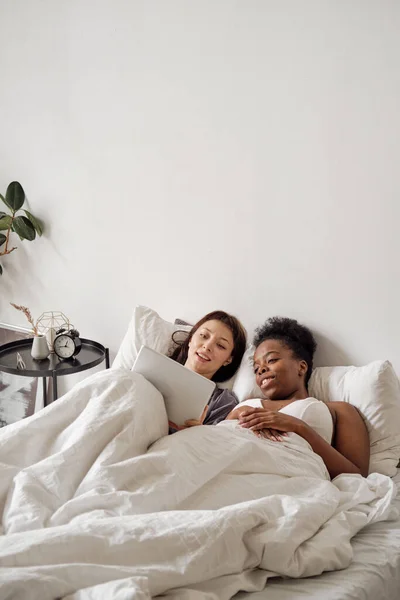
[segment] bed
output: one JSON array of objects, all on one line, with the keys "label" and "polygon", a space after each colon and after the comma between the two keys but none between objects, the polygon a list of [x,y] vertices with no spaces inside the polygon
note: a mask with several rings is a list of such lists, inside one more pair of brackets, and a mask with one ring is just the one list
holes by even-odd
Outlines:
[{"label": "bed", "polygon": [[[289,434],[281,444],[259,438],[233,423],[207,427],[197,427],[168,436],[168,422],[161,394],[144,378],[126,368],[142,342],[164,351],[156,343],[166,344],[174,325],[168,324],[168,336],[159,335],[164,326],[149,309],[138,311],[144,321],[138,327],[136,314],[132,338],[112,368],[83,380],[61,399],[31,417],[0,430],[0,597],[34,600],[76,600],[172,598],[182,600],[277,599],[393,600],[400,595],[400,500],[395,482],[400,484],[398,430],[400,408],[397,377],[386,361],[357,369],[346,367],[315,370],[312,385],[320,397],[337,393],[347,401],[360,403],[372,439],[370,476],[341,475],[331,482],[323,462],[299,436]],[[250,378],[245,360],[237,381],[233,382],[239,394],[249,394]],[[149,315],[157,323],[155,339],[149,339]]]},{"label": "bed", "polygon": [[[367,527],[356,535],[352,542],[354,553],[353,561],[346,570],[321,574],[317,577],[293,580],[271,579],[264,590],[250,594],[241,592],[234,596],[235,600],[301,600],[305,599],[314,600],[398,600],[400,596],[400,517],[394,521],[376,524]],[[400,468],[393,479],[398,484],[399,488],[395,504],[400,512]]]}]

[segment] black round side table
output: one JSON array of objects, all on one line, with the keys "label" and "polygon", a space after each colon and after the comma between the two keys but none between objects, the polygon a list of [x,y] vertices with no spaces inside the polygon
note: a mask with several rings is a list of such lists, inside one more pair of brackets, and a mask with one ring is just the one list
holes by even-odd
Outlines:
[{"label": "black round side table", "polygon": [[[90,340],[81,338],[82,344],[81,350],[75,358],[66,360],[59,359],[56,354],[52,353],[48,358],[41,360],[34,360],[31,355],[31,350],[33,339],[27,339],[11,342],[0,346],[0,371],[20,376],[35,377],[39,377],[43,378],[43,390],[44,406],[47,406],[47,401],[46,378],[51,376],[53,384],[53,399],[57,400],[57,377],[67,375],[84,371],[98,365],[105,360],[107,370],[109,367],[109,349],[97,342]],[[22,359],[25,364],[25,369],[17,368],[17,352],[21,355]]]}]

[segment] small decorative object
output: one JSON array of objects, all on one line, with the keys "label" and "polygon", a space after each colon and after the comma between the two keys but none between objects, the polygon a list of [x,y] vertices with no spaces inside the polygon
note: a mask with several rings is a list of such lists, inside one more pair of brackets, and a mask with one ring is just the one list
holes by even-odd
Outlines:
[{"label": "small decorative object", "polygon": [[31,326],[31,330],[34,336],[32,344],[31,355],[34,359],[38,360],[42,360],[48,357],[50,352],[45,336],[40,333],[38,327],[38,322],[34,320],[29,309],[24,306],[11,303],[12,306],[18,310],[24,313],[27,319]]},{"label": "small decorative object", "polygon": [[70,321],[62,312],[58,311],[46,311],[48,312],[43,312],[37,320],[37,326],[38,330],[46,336],[47,342],[49,346],[50,352],[54,352],[53,346],[57,331],[61,329],[68,330],[70,329]]},{"label": "small decorative object", "polygon": [[53,345],[55,354],[61,359],[66,359],[75,358],[81,349],[82,343],[79,337],[79,332],[75,329],[71,329],[67,331],[63,328],[58,330]]},{"label": "small decorative object", "polygon": [[38,335],[33,338],[31,353],[32,358],[36,360],[41,360],[45,359],[49,356],[50,352],[45,335]]},{"label": "small decorative object", "polygon": [[23,359],[22,358],[21,354],[18,351],[16,357],[17,365],[17,369],[24,370],[26,367],[26,365]]},{"label": "small decorative object", "polygon": [[[11,214],[7,214],[6,212],[0,211],[0,231],[5,231],[5,234],[0,233],[0,257],[9,254],[15,250],[17,246],[9,247],[10,237],[10,233],[15,233],[23,240],[33,241],[37,235],[41,236],[43,230],[41,222],[27,210],[23,209],[25,216],[16,214],[24,206],[25,198],[25,193],[20,183],[15,181],[8,185],[5,197],[0,194],[0,198],[11,212]],[[0,276],[3,271],[1,264],[0,266]]]},{"label": "small decorative object", "polygon": [[10,303],[14,308],[22,312],[23,312],[31,326],[31,330],[34,336],[36,336],[40,335],[37,324],[37,322],[35,323],[31,314],[30,310],[26,307],[21,305],[17,305],[13,303]]}]

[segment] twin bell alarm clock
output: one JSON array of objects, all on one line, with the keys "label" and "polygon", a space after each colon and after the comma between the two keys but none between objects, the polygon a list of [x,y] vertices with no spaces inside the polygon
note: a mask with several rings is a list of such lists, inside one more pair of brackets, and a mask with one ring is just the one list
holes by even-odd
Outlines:
[{"label": "twin bell alarm clock", "polygon": [[72,359],[76,357],[79,353],[81,349],[82,345],[79,332],[75,329],[67,330],[61,327],[57,332],[53,342],[53,348],[56,355],[61,359]]}]

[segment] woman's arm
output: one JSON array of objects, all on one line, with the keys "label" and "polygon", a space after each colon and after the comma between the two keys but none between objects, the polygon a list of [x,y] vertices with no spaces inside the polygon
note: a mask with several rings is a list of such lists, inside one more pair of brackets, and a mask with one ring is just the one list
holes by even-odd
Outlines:
[{"label": "woman's arm", "polygon": [[236,408],[229,413],[226,417],[226,420],[232,420],[239,419],[240,415],[245,411],[249,409],[249,406],[242,406],[237,408]]},{"label": "woman's arm", "polygon": [[208,403],[209,407],[203,424],[208,425],[214,425],[225,419],[232,410],[237,406],[238,402],[237,396],[231,390],[216,387]]},{"label": "woman's arm", "polygon": [[245,427],[255,431],[266,428],[272,428],[279,431],[292,432],[296,433],[305,439],[316,453],[322,458],[332,479],[342,473],[357,473],[364,476],[368,476],[369,448],[368,434],[363,421],[358,412],[351,405],[343,403],[333,403],[342,404],[349,408],[335,410],[335,407],[330,407],[331,412],[335,411],[336,424],[334,442],[336,449],[324,440],[321,436],[302,420],[283,413],[261,409],[250,408],[242,412],[238,421]]},{"label": "woman's arm", "polygon": [[[282,431],[278,431],[272,428],[266,428],[259,429],[253,432],[258,436],[256,437],[261,437],[275,441],[282,441],[284,436],[288,435]],[[242,413],[248,413],[249,409],[253,411],[252,407],[244,405],[233,410],[226,416],[226,420],[240,420]]]},{"label": "woman's arm", "polygon": [[370,449],[370,444],[368,432],[363,418],[355,407],[345,402],[326,402],[330,410],[334,421],[334,436],[332,443],[336,450],[359,468],[361,475],[366,477],[369,471]]},{"label": "woman's arm", "polygon": [[238,400],[235,394],[229,390],[216,387],[208,403],[199,419],[190,419],[186,421],[184,425],[178,425],[170,421],[169,422],[169,433],[173,433],[179,430],[200,425],[214,425],[225,419],[228,415],[238,405]]}]

